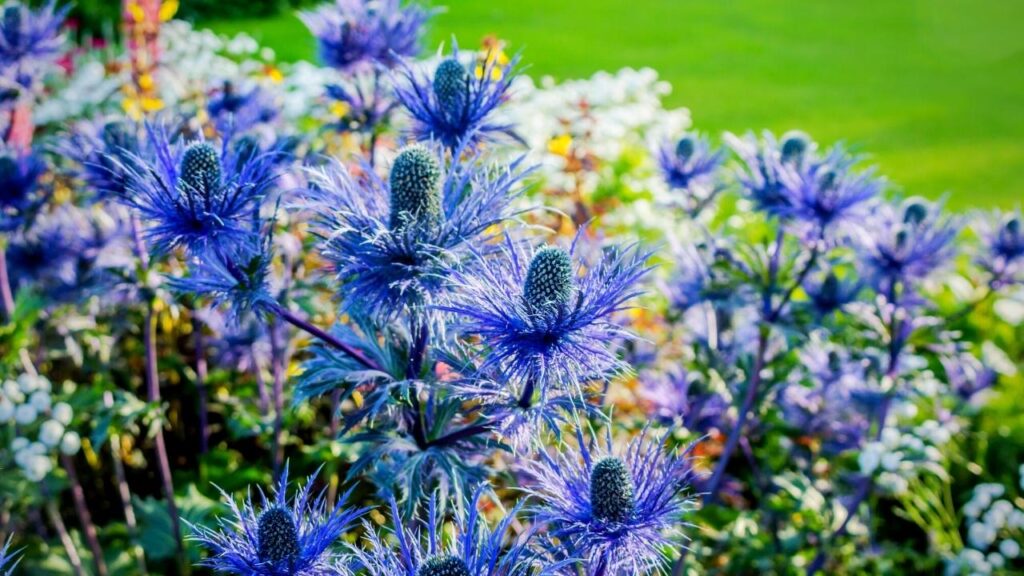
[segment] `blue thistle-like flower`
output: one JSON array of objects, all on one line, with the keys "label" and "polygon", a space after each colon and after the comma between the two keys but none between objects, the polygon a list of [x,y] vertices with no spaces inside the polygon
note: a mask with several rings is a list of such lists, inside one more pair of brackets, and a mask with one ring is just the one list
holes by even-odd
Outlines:
[{"label": "blue thistle-like flower", "polygon": [[560,541],[568,556],[584,562],[586,573],[619,574],[651,574],[662,570],[665,561],[664,550],[679,535],[685,513],[690,509],[690,501],[684,496],[693,472],[687,450],[680,453],[669,449],[664,438],[656,440],[645,430],[629,444],[624,454],[618,455],[613,449],[609,432],[603,443],[593,439],[585,440],[582,433],[577,434],[578,447],[553,456],[541,451],[541,459],[526,463],[526,471],[533,481],[526,490],[541,501],[534,508],[537,521],[546,524],[549,533]]},{"label": "blue thistle-like flower", "polygon": [[809,299],[814,312],[820,316],[824,316],[843,309],[847,305],[855,301],[863,286],[861,282],[854,278],[840,279],[832,270],[816,278],[812,276],[807,278],[803,283],[803,287]]},{"label": "blue thistle-like flower", "polygon": [[446,543],[443,514],[439,514],[436,495],[430,499],[427,514],[422,523],[425,527],[418,530],[404,524],[395,499],[390,500],[393,527],[388,534],[378,534],[374,527],[365,522],[367,549],[353,547],[358,567],[370,576],[520,576],[552,574],[557,566],[544,566],[529,546],[533,531],[509,540],[514,522],[521,509],[521,503],[506,513],[493,527],[483,518],[480,510],[486,486],[481,484],[468,500],[456,500],[453,536]]},{"label": "blue thistle-like flower", "polygon": [[231,244],[218,249],[205,251],[194,255],[190,258],[188,276],[169,279],[169,287],[174,291],[209,298],[213,307],[227,307],[229,321],[236,324],[248,315],[272,310],[277,303],[270,293],[268,280],[271,261],[271,239],[268,233],[263,240],[251,237],[243,237]]},{"label": "blue thistle-like flower", "polygon": [[57,146],[57,151],[77,164],[72,173],[92,191],[94,200],[125,198],[128,193],[129,167],[136,167],[136,158],[151,159],[151,151],[145,139],[140,137],[141,126],[121,118],[81,123],[72,134]]},{"label": "blue thistle-like flower", "polygon": [[0,143],[0,232],[8,232],[28,224],[49,197],[48,191],[39,181],[46,170],[46,164],[34,150],[20,150]]},{"label": "blue thistle-like flower", "polygon": [[881,292],[888,293],[891,301],[900,295],[894,293],[898,285],[912,284],[926,277],[942,265],[949,263],[952,256],[953,242],[957,234],[957,226],[952,220],[942,214],[941,205],[930,203],[921,199],[911,198],[898,205],[886,203],[877,204],[870,218],[858,237],[857,251],[859,260],[872,285]]},{"label": "blue thistle-like flower", "polygon": [[18,557],[19,550],[12,550],[11,545],[13,538],[11,534],[0,550],[0,575],[5,576],[11,576],[20,561]]},{"label": "blue thistle-like flower", "polygon": [[476,265],[472,252],[488,239],[487,229],[510,216],[509,204],[521,191],[521,179],[528,172],[521,169],[522,158],[506,168],[489,167],[480,156],[456,163],[445,163],[436,152],[417,147],[403,150],[395,163],[388,184],[367,169],[358,181],[338,162],[312,172],[313,187],[309,195],[318,218],[318,233],[323,237],[322,252],[341,282],[339,290],[343,306],[379,318],[393,318],[408,311],[427,312],[431,306],[446,303],[450,294],[449,279],[454,270]]},{"label": "blue thistle-like flower", "polygon": [[687,209],[695,209],[710,200],[717,191],[714,181],[716,172],[724,160],[725,154],[721,149],[713,150],[707,137],[699,134],[687,134],[674,143],[667,142],[657,150],[657,160],[665,180],[670,187],[685,194],[690,205]]},{"label": "blue thistle-like flower", "polygon": [[294,494],[290,503],[287,499],[288,469],[287,464],[271,497],[267,497],[260,489],[260,501],[257,506],[249,495],[241,508],[226,492],[221,492],[234,517],[218,519],[218,529],[187,523],[192,531],[191,539],[205,547],[211,554],[199,564],[217,571],[244,576],[320,576],[349,574],[346,556],[333,548],[337,541],[368,509],[345,509],[349,493],[344,494],[333,508],[327,505],[325,490],[313,495],[314,475]]},{"label": "blue thistle-like flower", "polygon": [[640,374],[640,384],[639,395],[651,415],[667,425],[681,423],[685,429],[701,433],[709,433],[712,429],[725,430],[725,417],[730,407],[730,400],[719,393],[704,389],[691,374],[680,368],[675,367],[663,372],[645,371]]},{"label": "blue thistle-like flower", "polygon": [[566,274],[566,259],[575,256],[577,243],[567,252],[557,248],[526,249],[507,238],[500,257],[483,258],[479,270],[457,275],[455,279],[459,291],[453,302],[442,308],[463,318],[460,328],[465,336],[479,336],[483,346],[483,371],[494,369],[524,382],[542,392],[550,386],[578,392],[586,381],[603,377],[625,367],[610,344],[617,338],[629,338],[629,333],[612,321],[612,315],[629,307],[628,301],[640,294],[639,281],[649,269],[645,263],[647,255],[634,246],[623,249],[607,248],[599,259],[574,266],[570,274]]},{"label": "blue thistle-like flower", "polygon": [[415,57],[420,51],[424,25],[432,13],[415,3],[402,4],[402,0],[336,0],[331,4],[300,14],[301,18],[317,40],[321,60],[327,65],[347,73],[351,73],[379,66],[393,68],[401,58]]},{"label": "blue thistle-like flower", "polygon": [[884,180],[875,176],[873,169],[856,172],[852,169],[859,158],[849,155],[841,146],[835,146],[824,158],[810,157],[803,153],[804,162],[796,163],[783,162],[784,167],[779,173],[780,182],[787,197],[786,202],[776,210],[776,215],[807,227],[806,237],[810,239],[835,237],[862,223],[868,215],[871,200],[879,194],[884,186]]},{"label": "blue thistle-like flower", "polygon": [[326,95],[328,99],[344,104],[346,114],[334,124],[340,130],[356,131],[372,133],[388,123],[393,112],[398,105],[378,75],[359,75],[342,84],[333,84],[326,86]]},{"label": "blue thistle-like flower", "polygon": [[207,104],[207,111],[217,130],[222,135],[234,134],[240,131],[248,131],[257,126],[271,122],[278,116],[278,110],[269,93],[258,86],[253,87],[247,90],[242,90],[229,80],[224,82],[220,88],[209,100]]},{"label": "blue thistle-like flower", "polygon": [[35,11],[20,2],[8,2],[3,5],[0,17],[0,75],[7,76],[11,74],[38,73],[41,64],[57,55],[62,46],[63,38],[58,34],[70,6],[57,9],[55,0],[51,0]]},{"label": "blue thistle-like flower", "polygon": [[496,108],[507,99],[507,92],[517,73],[518,56],[504,66],[488,55],[475,73],[471,73],[460,57],[457,45],[453,45],[453,53],[438,66],[432,78],[404,67],[405,80],[394,87],[397,98],[414,119],[413,133],[417,139],[438,141],[453,150],[462,146],[471,147],[480,142],[492,139],[499,133],[518,140],[511,125],[495,122],[491,118]]},{"label": "blue thistle-like flower", "polygon": [[170,143],[166,130],[160,127],[147,126],[147,134],[153,153],[153,161],[135,155],[130,165],[122,164],[127,174],[127,196],[121,200],[139,211],[147,225],[146,234],[158,254],[181,246],[195,252],[237,241],[253,233],[255,208],[274,181],[275,153],[252,154],[250,149],[230,146],[226,140],[219,149],[206,142],[196,142],[187,146]]},{"label": "blue thistle-like flower", "polygon": [[77,302],[83,297],[102,292],[116,284],[119,272],[131,267],[129,236],[123,220],[99,210],[89,211],[69,205],[63,205],[52,211],[42,214],[30,229],[13,236],[7,248],[7,256],[12,285],[16,288],[31,285],[33,289],[46,295],[50,302]]},{"label": "blue thistle-like flower", "polygon": [[[791,144],[787,157],[784,161],[780,144],[771,133],[766,131],[759,142],[756,136],[749,133],[742,137],[726,133],[725,140],[744,164],[737,176],[738,181],[746,196],[754,202],[756,208],[772,216],[777,216],[791,208],[790,199],[783,182],[783,173],[787,168],[801,163],[805,155],[809,152],[810,146],[798,146]],[[798,149],[804,150],[797,154]]]},{"label": "blue thistle-like flower", "polygon": [[733,259],[727,248],[700,244],[675,247],[674,252],[675,271],[663,285],[663,290],[674,309],[683,312],[706,302],[728,309],[742,302],[748,290],[736,285],[725,268]]},{"label": "blue thistle-like flower", "polygon": [[992,285],[997,288],[1007,284],[1024,283],[1024,232],[1022,228],[1024,217],[1019,210],[1006,214],[998,214],[982,222],[979,231],[982,241],[982,250],[977,259],[979,264],[992,275]]}]

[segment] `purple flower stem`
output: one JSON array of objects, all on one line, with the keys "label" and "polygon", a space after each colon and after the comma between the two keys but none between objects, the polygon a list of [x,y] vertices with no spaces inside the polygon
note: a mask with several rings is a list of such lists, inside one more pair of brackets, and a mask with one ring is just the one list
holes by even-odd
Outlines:
[{"label": "purple flower stem", "polygon": [[2,304],[5,318],[9,321],[13,319],[15,309],[15,305],[8,272],[6,254],[6,238],[0,241],[0,301]]},{"label": "purple flower stem", "polygon": [[67,475],[71,488],[73,503],[77,514],[87,543],[93,556],[94,565],[98,576],[107,576],[108,570],[103,554],[103,550],[99,541],[96,527],[92,519],[91,514],[86,503],[84,491],[78,477],[73,460],[70,456],[61,454],[61,462]]},{"label": "purple flower stem", "polygon": [[[183,572],[187,570],[179,516],[175,500],[175,494],[164,434],[162,425],[156,429],[154,439],[158,470],[177,547],[179,565]],[[148,401],[157,405],[161,403],[156,345],[156,320],[152,303],[147,301],[143,330],[143,342],[145,350],[145,378]],[[138,215],[133,213],[130,222],[137,255],[143,273],[148,272],[150,263],[149,254],[144,242],[141,225]],[[144,293],[146,286],[142,286]]]},{"label": "purple flower stem", "polygon": [[271,343],[272,369],[273,379],[272,396],[274,411],[273,436],[272,448],[273,476],[276,483],[279,479],[284,455],[283,439],[284,385],[286,366],[285,351],[281,341],[278,322],[270,322],[269,329]]},{"label": "purple flower stem", "polygon": [[85,576],[80,557],[61,517],[57,505],[57,501],[51,497],[46,491],[44,482],[43,487],[43,495],[46,502],[45,507],[47,515],[54,527],[64,548],[73,571],[76,576]]},{"label": "purple flower stem", "polygon": [[293,313],[282,306],[279,305],[271,307],[270,311],[277,315],[283,320],[317,338],[327,344],[345,353],[365,368],[372,370],[381,370],[375,363],[367,358],[358,350],[346,344],[323,330],[300,318]]},{"label": "purple flower stem", "polygon": [[199,444],[200,454],[206,454],[208,450],[208,392],[206,384],[208,377],[208,364],[206,356],[202,322],[193,316],[193,324],[196,366],[195,367],[196,378],[195,383],[197,391],[200,433]]},{"label": "purple flower stem", "polygon": [[[141,575],[147,573],[144,551],[138,543],[138,529],[137,520],[132,506],[130,489],[127,479],[121,455],[121,442],[120,435],[116,433],[111,433],[109,441],[113,466],[118,487],[118,492],[121,503],[127,529],[132,544],[132,554],[136,559],[136,565]],[[109,409],[114,407],[113,395],[108,391],[104,393],[104,405]]]},{"label": "purple flower stem", "polygon": [[819,550],[813,561],[808,567],[806,574],[812,576],[817,572],[823,568],[827,558],[826,551],[828,544],[845,534],[848,528],[849,523],[855,515],[857,510],[870,494],[873,483],[870,478],[866,478],[862,483],[850,504],[847,508],[847,514],[842,523],[830,537],[822,540]]}]

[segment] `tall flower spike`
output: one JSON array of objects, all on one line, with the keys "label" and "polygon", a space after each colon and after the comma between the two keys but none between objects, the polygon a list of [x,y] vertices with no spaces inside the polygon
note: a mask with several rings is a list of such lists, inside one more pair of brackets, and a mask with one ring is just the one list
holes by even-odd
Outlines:
[{"label": "tall flower spike", "polygon": [[126,187],[129,194],[121,200],[139,211],[148,226],[146,233],[157,253],[183,247],[196,254],[207,249],[221,250],[231,243],[250,236],[254,227],[254,209],[273,183],[279,152],[241,155],[225,142],[219,150],[207,142],[197,142],[186,147],[171,144],[166,130],[161,127],[147,126],[147,135],[152,154],[151,160],[134,154],[129,164],[120,164],[127,176]]},{"label": "tall flower spike", "polygon": [[[555,248],[542,248],[532,253],[507,238],[501,256],[482,258],[478,271],[457,274],[454,280],[459,290],[452,303],[442,308],[461,317],[463,334],[479,336],[482,344],[483,370],[495,370],[527,383],[526,396],[535,390],[543,392],[552,386],[579,393],[587,380],[602,378],[614,370],[625,368],[610,343],[631,336],[611,319],[614,314],[629,307],[628,302],[640,293],[638,283],[648,270],[645,253],[631,247],[624,250],[607,248],[600,258],[581,266],[583,273],[568,266],[568,259],[575,254],[575,246],[569,253]],[[528,406],[531,398],[524,398],[523,406]]]},{"label": "tall flower spike", "polygon": [[300,17],[316,38],[321,60],[327,65],[347,73],[354,73],[380,66],[393,68],[401,58],[411,58],[418,55],[426,21],[432,13],[415,3],[402,4],[402,0],[336,0],[313,11],[303,12]]},{"label": "tall flower spike", "polygon": [[[334,270],[341,284],[339,294],[345,307],[376,318],[393,318],[406,312],[427,313],[435,306],[447,303],[451,293],[449,278],[455,269],[477,265],[472,251],[486,244],[489,228],[510,216],[509,203],[522,191],[521,180],[525,173],[521,158],[506,168],[488,165],[483,158],[473,156],[455,163],[441,163],[437,152],[416,145],[403,151],[393,166],[389,185],[369,170],[357,181],[340,162],[311,172],[313,185],[306,196],[317,218],[316,231],[323,239],[321,251]],[[432,225],[421,225],[425,219]]]},{"label": "tall flower spike", "polygon": [[663,549],[678,537],[691,502],[684,496],[692,471],[687,449],[679,453],[666,446],[667,436],[656,440],[645,430],[629,444],[624,454],[618,455],[613,451],[610,435],[601,442],[584,438],[583,432],[578,433],[576,450],[567,449],[554,456],[541,451],[541,459],[526,463],[526,472],[533,481],[526,489],[540,501],[534,508],[537,521],[545,524],[550,534],[563,544],[551,553],[559,560],[569,556],[585,563],[584,572],[590,574],[652,574],[661,571],[665,560]]},{"label": "tall flower spike", "polygon": [[456,44],[451,56],[442,61],[431,78],[406,66],[404,70],[404,81],[397,84],[395,90],[397,98],[414,119],[414,134],[417,139],[438,141],[453,150],[462,146],[471,147],[480,142],[492,139],[500,133],[518,140],[511,125],[496,122],[492,119],[495,109],[508,98],[507,92],[516,75],[517,56],[504,65],[497,54],[487,54],[472,77],[460,57]]},{"label": "tall flower spike", "polygon": [[[367,548],[353,547],[359,566],[370,576],[393,576],[398,574],[412,576],[527,576],[533,574],[540,576],[556,573],[563,563],[544,564],[530,549],[531,531],[509,542],[508,536],[521,508],[521,504],[510,510],[493,526],[488,525],[480,512],[487,486],[482,484],[468,500],[455,503],[454,533],[450,541],[444,542],[444,519],[437,509],[437,498],[431,498],[423,525],[424,529],[416,530],[403,524],[397,503],[391,498],[392,523],[391,538],[377,533],[373,526],[365,522]],[[397,543],[397,548],[390,544],[392,540]]]},{"label": "tall flower spike", "polygon": [[188,523],[192,531],[191,539],[202,544],[211,554],[199,564],[216,571],[244,576],[303,576],[348,575],[347,555],[339,554],[333,547],[338,540],[368,509],[344,509],[349,493],[344,494],[333,508],[328,507],[325,491],[312,495],[314,475],[294,495],[290,503],[287,499],[288,471],[287,465],[270,499],[260,491],[260,506],[255,505],[250,494],[241,509],[228,494],[221,492],[234,517],[219,519],[219,530]]}]

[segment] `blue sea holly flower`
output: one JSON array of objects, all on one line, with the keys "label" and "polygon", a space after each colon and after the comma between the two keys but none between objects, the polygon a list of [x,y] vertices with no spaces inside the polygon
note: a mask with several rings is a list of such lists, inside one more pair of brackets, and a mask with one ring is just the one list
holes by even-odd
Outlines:
[{"label": "blue sea holly flower", "polygon": [[537,519],[571,556],[583,562],[586,573],[616,575],[657,573],[664,568],[666,547],[675,544],[692,503],[685,495],[692,473],[688,449],[680,452],[669,449],[665,442],[667,438],[656,440],[645,430],[630,443],[623,454],[613,450],[610,434],[602,441],[585,440],[582,433],[577,434],[577,447],[553,456],[545,452],[540,452],[540,459],[526,464],[526,471],[532,482],[525,489],[540,501],[533,507]]},{"label": "blue sea holly flower", "polygon": [[249,131],[262,124],[266,124],[273,121],[278,115],[278,109],[270,94],[258,86],[247,89],[242,89],[235,85],[231,80],[224,82],[220,88],[209,100],[207,106],[207,112],[220,134],[225,135],[232,134],[242,131]]},{"label": "blue sea holly flower", "polygon": [[998,214],[980,223],[979,231],[982,241],[982,249],[977,259],[979,264],[992,275],[991,284],[997,288],[1007,284],[1024,283],[1024,232],[1022,228],[1024,217],[1019,210],[1006,214]]},{"label": "blue sea holly flower", "polygon": [[674,143],[666,143],[657,152],[657,159],[664,179],[672,189],[680,191],[687,196],[687,209],[694,210],[711,199],[717,191],[714,180],[716,172],[724,160],[724,151],[712,149],[707,137],[697,134],[687,134]]},{"label": "blue sea holly flower", "polygon": [[75,131],[57,146],[57,151],[77,164],[71,174],[83,182],[91,192],[94,200],[126,197],[128,190],[129,167],[134,167],[136,158],[151,158],[150,150],[144,138],[140,137],[141,126],[127,120],[111,119],[92,122],[84,122],[76,127]]},{"label": "blue sea holly flower", "polygon": [[192,531],[191,539],[206,548],[211,554],[199,564],[215,571],[243,576],[309,576],[348,575],[348,555],[340,553],[335,547],[336,541],[368,510],[344,508],[349,493],[344,494],[333,507],[328,506],[325,490],[313,495],[314,476],[294,494],[290,502],[287,498],[288,470],[286,466],[272,496],[268,497],[261,491],[258,505],[249,495],[241,507],[227,493],[221,492],[234,517],[220,519],[217,529],[187,523]]},{"label": "blue sea holly flower", "polygon": [[605,249],[594,261],[575,263],[576,241],[569,251],[552,246],[532,250],[507,239],[497,257],[482,258],[480,269],[456,275],[457,295],[444,309],[461,317],[460,329],[465,336],[479,337],[482,344],[483,370],[495,369],[525,383],[523,405],[528,406],[535,391],[542,392],[550,386],[580,392],[584,383],[625,367],[611,343],[620,338],[630,338],[629,333],[613,321],[613,314],[629,308],[628,302],[640,293],[639,281],[649,269],[645,263],[647,254],[634,247]]},{"label": "blue sea holly flower", "polygon": [[159,254],[181,246],[193,252],[218,247],[252,234],[254,210],[274,181],[275,154],[251,154],[248,150],[230,146],[226,140],[219,148],[210,143],[201,141],[188,144],[171,144],[164,128],[148,127],[147,135],[153,150],[153,161],[135,155],[132,165],[123,165],[128,175],[127,196],[121,200],[138,211],[148,226],[145,233]]},{"label": "blue sea holly flower", "polygon": [[810,276],[802,282],[804,290],[808,297],[811,307],[817,315],[824,316],[840,310],[855,300],[863,287],[862,283],[856,279],[851,278],[841,279],[832,270],[820,276]]},{"label": "blue sea holly flower", "polygon": [[327,65],[347,73],[352,73],[380,66],[392,69],[401,58],[416,57],[420,51],[425,24],[431,13],[417,3],[404,3],[400,0],[336,0],[331,3],[312,11],[302,13],[300,17],[316,38],[321,60]]},{"label": "blue sea holly flower", "polygon": [[227,308],[229,322],[237,324],[249,315],[273,310],[277,303],[270,293],[268,280],[271,260],[270,234],[262,240],[250,237],[242,237],[234,243],[215,250],[210,250],[193,255],[189,261],[188,276],[169,279],[169,286],[174,291],[208,298],[213,306]]},{"label": "blue sea holly flower", "polygon": [[857,252],[862,271],[877,290],[888,295],[891,302],[898,296],[897,289],[900,285],[913,284],[923,279],[941,266],[950,263],[953,253],[953,241],[957,234],[957,227],[954,221],[942,214],[941,206],[921,199],[910,198],[897,205],[882,203],[876,205],[864,228],[858,233]]},{"label": "blue sea holly flower", "polygon": [[368,168],[358,180],[344,166],[337,162],[312,172],[312,188],[307,195],[317,216],[317,231],[323,238],[321,251],[334,270],[341,284],[338,291],[344,307],[378,318],[392,318],[407,312],[426,313],[433,306],[447,303],[451,290],[449,279],[453,271],[477,264],[472,252],[489,238],[488,229],[510,216],[509,203],[522,192],[521,178],[528,172],[521,169],[522,159],[505,168],[487,165],[479,156],[455,162],[443,160],[437,151],[420,145],[404,148],[393,163],[387,181],[380,179]]},{"label": "blue sea holly flower", "polygon": [[480,513],[487,487],[483,485],[475,490],[471,498],[456,502],[451,535],[447,539],[443,514],[439,513],[436,496],[430,499],[426,516],[416,529],[403,523],[397,504],[393,498],[390,502],[393,527],[382,535],[365,520],[365,547],[353,547],[357,567],[370,576],[523,576],[553,574],[557,566],[544,565],[529,546],[533,530],[517,537],[512,536],[512,528],[521,509],[521,504],[503,513],[502,518],[491,526]]},{"label": "blue sea holly flower", "polygon": [[737,175],[737,179],[745,196],[751,200],[757,209],[771,216],[780,216],[792,209],[790,196],[783,181],[784,173],[801,164],[811,149],[811,145],[796,144],[797,140],[790,142],[789,149],[784,160],[780,144],[770,132],[765,132],[760,140],[754,135],[749,133],[742,137],[726,133],[725,140],[743,163]]},{"label": "blue sea holly flower", "polygon": [[330,100],[342,104],[345,111],[344,115],[333,124],[340,130],[373,133],[388,123],[393,112],[398,105],[390,91],[377,76],[364,74],[356,76],[343,83],[333,84],[326,86],[326,97]]},{"label": "blue sea holly flower", "polygon": [[11,546],[13,535],[8,537],[2,548],[0,548],[0,575],[5,576],[11,576],[14,570],[17,566],[20,560],[18,557],[19,550],[12,550]]},{"label": "blue sea holly flower", "polygon": [[36,152],[29,150],[21,150],[0,143],[0,232],[9,232],[28,223],[50,195],[40,180],[46,169],[46,165]]},{"label": "blue sea holly flower", "polygon": [[414,119],[413,133],[417,139],[438,141],[453,150],[462,146],[471,147],[480,142],[492,139],[495,135],[502,134],[517,139],[512,126],[495,121],[492,117],[496,108],[507,99],[507,92],[516,75],[517,56],[507,64],[500,64],[498,59],[489,53],[474,71],[474,65],[461,60],[457,45],[453,47],[452,55],[444,59],[431,77],[416,72],[407,66],[404,71],[405,79],[395,86],[396,97]]},{"label": "blue sea holly flower", "polygon": [[0,16],[0,75],[8,76],[12,71],[16,74],[29,73],[36,74],[42,63],[56,56],[61,48],[63,40],[59,32],[70,6],[57,9],[55,0],[50,1],[34,11],[22,2],[8,1],[3,4]]}]

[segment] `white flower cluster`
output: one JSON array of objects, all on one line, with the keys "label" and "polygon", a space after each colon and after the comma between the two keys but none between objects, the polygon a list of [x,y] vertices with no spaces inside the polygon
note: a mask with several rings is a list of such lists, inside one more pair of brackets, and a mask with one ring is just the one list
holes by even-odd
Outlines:
[{"label": "white flower cluster", "polygon": [[[1007,497],[1005,487],[999,484],[988,483],[976,486],[971,498],[962,510],[967,524],[967,547],[948,563],[946,573],[950,575],[961,574],[985,574],[1016,573],[1020,569],[1021,543],[1024,536],[1024,510],[1013,500]],[[1024,466],[1021,466],[1022,484],[1024,484]]]},{"label": "white flower cluster", "polygon": [[931,473],[940,476],[944,474],[942,448],[951,439],[952,433],[949,427],[933,420],[929,420],[906,432],[891,427],[884,430],[879,440],[867,443],[858,456],[858,463],[862,474],[876,476],[876,484],[880,490],[890,494],[902,494],[908,489],[910,480],[923,473]]},{"label": "white flower cluster", "polygon": [[51,382],[44,377],[23,374],[16,380],[7,380],[0,388],[0,424],[13,424],[16,434],[9,447],[15,463],[30,481],[36,482],[41,480],[54,468],[54,451],[59,450],[62,454],[73,455],[80,450],[81,440],[77,432],[67,429],[73,419],[73,409],[65,402],[53,402]]},{"label": "white flower cluster", "polygon": [[[538,164],[545,191],[552,197],[579,195],[586,198],[611,181],[660,201],[668,201],[668,190],[657,168],[652,152],[662,141],[679,138],[691,124],[689,111],[683,108],[671,110],[664,109],[662,98],[672,90],[670,84],[659,80],[656,72],[648,68],[637,70],[626,68],[613,73],[599,72],[590,78],[557,83],[550,77],[543,78],[538,85],[528,76],[519,77],[511,89],[513,97],[501,110],[502,120],[515,126],[516,131],[528,144],[532,161]],[[649,225],[648,219],[656,216],[655,202],[645,199],[633,203],[628,210],[617,210],[614,217]]]}]

